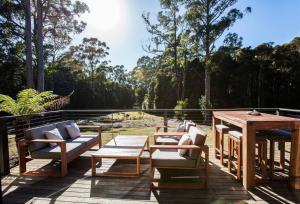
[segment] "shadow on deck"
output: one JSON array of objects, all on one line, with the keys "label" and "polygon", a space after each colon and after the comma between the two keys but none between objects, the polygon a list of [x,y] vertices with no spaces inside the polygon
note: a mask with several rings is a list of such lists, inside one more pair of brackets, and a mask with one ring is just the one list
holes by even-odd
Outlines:
[{"label": "shadow on deck", "polygon": [[[142,175],[138,178],[120,178],[98,177],[91,177],[91,166],[90,155],[93,151],[87,152],[80,157],[69,164],[69,172],[67,176],[63,178],[37,177],[23,177],[18,175],[18,167],[12,169],[11,175],[4,177],[2,180],[4,199],[4,203],[119,203],[123,202],[128,203],[145,203],[149,202],[168,203],[252,203],[300,203],[297,199],[298,192],[292,191],[288,186],[288,181],[267,181],[263,183],[258,183],[256,188],[250,191],[245,190],[241,183],[237,182],[232,174],[229,174],[227,168],[221,166],[219,161],[214,158],[211,151],[210,158],[208,188],[205,190],[152,190],[149,187],[148,169],[149,171],[148,158],[147,153],[145,153],[141,168]],[[113,166],[114,170],[124,170],[128,168],[134,168],[134,164],[129,162],[124,161],[122,162],[116,162]],[[28,168],[34,168],[44,166],[46,161],[38,160],[34,160],[28,163]],[[110,169],[113,162],[112,160],[104,160],[101,168],[105,170]],[[60,168],[58,166],[50,168]]]}]

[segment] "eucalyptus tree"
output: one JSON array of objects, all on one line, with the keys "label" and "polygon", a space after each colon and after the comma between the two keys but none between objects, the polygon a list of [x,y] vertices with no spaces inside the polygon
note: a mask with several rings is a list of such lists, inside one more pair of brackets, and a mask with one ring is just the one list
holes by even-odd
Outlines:
[{"label": "eucalyptus tree", "polygon": [[[215,50],[215,44],[217,40],[221,37],[224,32],[232,26],[239,19],[243,18],[244,13],[238,9],[232,7],[236,4],[238,0],[186,0],[186,5],[187,9],[186,18],[189,23],[191,29],[198,40],[199,47],[201,48],[199,53],[200,57],[204,59],[205,67],[205,95],[206,103],[209,104],[211,103],[211,67],[210,69],[211,61],[211,57]],[[251,12],[251,8],[247,6],[245,12]]]},{"label": "eucalyptus tree", "polygon": [[76,46],[71,46],[70,49],[69,54],[77,59],[83,64],[86,70],[91,81],[92,88],[94,84],[95,74],[96,69],[106,69],[108,62],[105,58],[105,57],[110,54],[108,52],[109,48],[106,44],[105,42],[102,42],[96,38],[83,38],[82,43]]},{"label": "eucalyptus tree", "polygon": [[[70,35],[82,32],[87,24],[80,20],[79,16],[89,10],[86,3],[76,0],[49,0],[45,1],[39,0],[35,1],[23,0],[6,0],[1,1],[0,12],[0,30],[4,33],[8,33],[7,38],[14,42],[24,42],[24,36],[28,36],[26,42],[28,56],[30,56],[30,49],[29,29],[32,33],[32,39],[34,47],[34,54],[33,58],[34,62],[38,62],[38,73],[40,80],[38,80],[38,87],[43,87],[42,83],[44,83],[42,79],[44,70],[44,64],[48,62],[51,56],[53,60],[54,58],[71,43],[72,36]],[[28,70],[28,84],[31,84],[31,70]],[[30,58],[28,58],[28,64],[27,68],[31,68],[30,63],[29,65]],[[27,34],[23,35],[26,30]],[[32,20],[31,24],[28,22]],[[32,23],[33,28],[30,27]]]},{"label": "eucalyptus tree", "polygon": [[32,61],[32,42],[31,23],[31,0],[24,0],[25,8],[25,43],[26,49],[25,47],[26,59],[26,79],[27,87],[30,88],[34,88],[33,72]]},{"label": "eucalyptus tree", "polygon": [[144,49],[148,52],[152,54],[159,55],[164,59],[164,63],[169,67],[172,73],[175,77],[174,79],[177,92],[177,100],[180,100],[181,81],[181,77],[180,70],[178,62],[178,49],[180,42],[180,34],[182,33],[183,23],[183,19],[180,9],[183,4],[183,0],[160,0],[162,10],[157,14],[157,23],[152,23],[150,19],[150,13],[144,13],[142,16],[145,22],[148,31],[152,36],[150,40],[152,44],[150,44]]}]

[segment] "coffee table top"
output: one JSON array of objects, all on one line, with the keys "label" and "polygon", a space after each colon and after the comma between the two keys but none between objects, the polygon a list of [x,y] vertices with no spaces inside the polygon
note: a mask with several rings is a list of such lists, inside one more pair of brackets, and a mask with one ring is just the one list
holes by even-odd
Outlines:
[{"label": "coffee table top", "polygon": [[144,147],[146,142],[147,142],[148,138],[148,136],[142,136],[124,135],[118,135],[108,142],[104,147],[112,146],[115,147]]},{"label": "coffee table top", "polygon": [[140,157],[148,140],[148,136],[142,136],[122,135],[118,135],[111,140],[105,145],[102,147],[96,152],[91,155],[94,157],[114,158],[118,159],[119,158],[133,158]]}]

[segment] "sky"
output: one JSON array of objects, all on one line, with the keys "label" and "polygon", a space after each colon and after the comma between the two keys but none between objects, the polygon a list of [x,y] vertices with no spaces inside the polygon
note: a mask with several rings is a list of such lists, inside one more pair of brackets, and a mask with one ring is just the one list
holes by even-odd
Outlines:
[{"label": "sky", "polygon": [[[141,16],[143,12],[149,12],[153,19],[160,10],[159,0],[82,0],[89,5],[90,12],[79,17],[88,24],[84,32],[74,37],[73,44],[79,44],[83,37],[96,37],[100,40],[106,42],[110,48],[109,55],[107,59],[111,61],[111,65],[124,65],[127,70],[132,70],[139,58],[148,54],[142,49],[142,45],[147,45],[149,41],[150,36],[148,32]],[[252,13],[245,15],[243,19],[238,21],[228,32],[234,32],[243,38],[243,46],[250,46],[254,47],[262,43],[269,42],[273,42],[276,44],[281,44],[289,42],[295,37],[300,35],[300,0],[239,0],[235,7],[239,9],[243,10],[249,5],[252,9]]]}]

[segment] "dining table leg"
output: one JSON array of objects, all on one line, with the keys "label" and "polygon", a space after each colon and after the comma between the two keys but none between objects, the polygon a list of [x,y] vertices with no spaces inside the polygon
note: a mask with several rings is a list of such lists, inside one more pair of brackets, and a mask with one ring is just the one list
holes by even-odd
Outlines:
[{"label": "dining table leg", "polygon": [[300,148],[300,126],[298,125],[297,124],[297,129],[293,131],[291,145],[290,164],[290,184],[291,188],[296,189],[300,189]]},{"label": "dining table leg", "polygon": [[243,141],[242,147],[243,147],[242,153],[243,157],[243,185],[245,189],[250,189],[256,186],[255,177],[255,153],[256,133],[255,127],[252,123],[248,123],[244,125],[243,126],[243,137],[242,141]]}]

